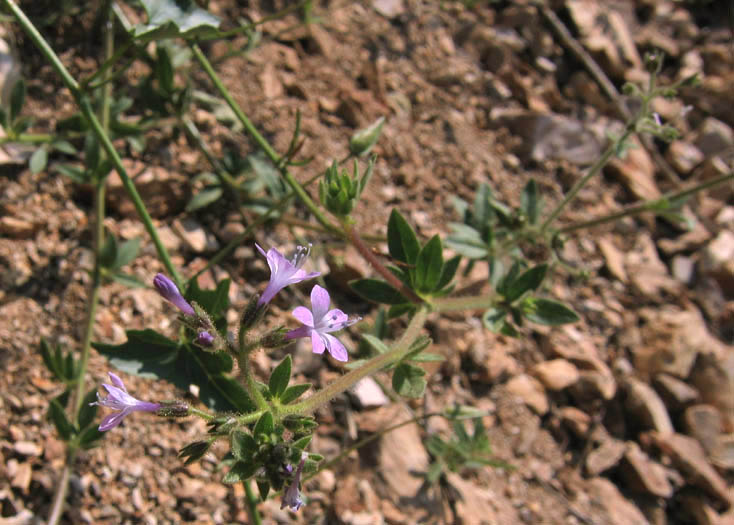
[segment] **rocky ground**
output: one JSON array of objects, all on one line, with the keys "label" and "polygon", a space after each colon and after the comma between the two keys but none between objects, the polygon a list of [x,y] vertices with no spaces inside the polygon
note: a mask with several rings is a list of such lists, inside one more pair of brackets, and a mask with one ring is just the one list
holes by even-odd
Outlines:
[{"label": "rocky ground", "polygon": [[[474,312],[432,318],[428,330],[445,361],[432,369],[424,401],[392,404],[369,384],[320,411],[312,450],[330,458],[351,443],[412,414],[460,403],[482,408],[496,458],[515,468],[487,468],[451,474],[439,485],[425,485],[420,477],[431,461],[422,440],[450,430],[442,419],[398,429],[306,483],[307,505],[294,516],[272,499],[260,505],[267,522],[516,524],[734,524],[734,184],[698,194],[683,207],[695,224],[692,229],[646,215],[572,235],[562,256],[585,274],[559,267],[549,294],[574,306],[583,320],[563,328],[526,327],[518,340],[487,332]],[[529,2],[420,2],[412,0],[314,2],[318,24],[293,30],[295,15],[263,25],[263,38],[255,50],[222,61],[216,66],[239,104],[279,150],[287,150],[296,110],[303,114],[304,154],[315,160],[295,174],[304,182],[346,152],[347,137],[379,116],[386,115],[376,172],[356,216],[364,233],[384,235],[388,209],[397,207],[426,239],[456,220],[452,195],[469,200],[484,181],[514,206],[527,179],[535,177],[547,202],[556,202],[603,149],[606,130],[618,129],[629,106],[619,92],[624,81],[645,82],[642,54],[656,48],[666,53],[661,83],[700,73],[702,85],[684,90],[676,101],[658,100],[653,109],[682,133],[671,145],[649,140],[608,166],[563,215],[562,222],[578,221],[731,171],[734,145],[732,3],[726,2],[564,0],[542,10]],[[61,391],[43,366],[38,350],[40,336],[76,349],[82,336],[91,261],[90,192],[50,169],[34,175],[16,159],[23,153],[5,148],[0,187],[0,524],[43,523],[64,459],[64,450],[46,416],[48,400]],[[214,453],[195,465],[183,466],[176,451],[206,430],[199,421],[169,421],[144,417],[132,418],[106,436],[103,446],[81,456],[72,480],[65,523],[245,523],[244,488],[222,485]],[[238,213],[223,208],[187,214],[183,209],[197,187],[189,181],[205,168],[205,158],[165,128],[151,132],[146,151],[125,159],[176,263],[187,276],[201,268],[215,251],[243,230]],[[174,335],[176,328],[171,308],[152,291],[109,284],[103,290],[94,338],[117,344],[129,328],[154,328]],[[35,130],[46,131],[74,110],[70,96],[15,26],[5,34],[17,50],[30,91],[26,112],[36,118]],[[288,226],[260,229],[253,239],[268,247],[290,243],[294,234],[315,244],[313,264],[336,282],[371,271],[354,252],[302,226],[300,210]],[[230,319],[267,278],[267,267],[249,241],[198,281],[203,288],[226,276],[232,279]],[[88,44],[81,44],[77,26],[91,21],[75,12],[43,30],[75,75],[88,73],[97,66]],[[110,178],[108,230],[125,239],[147,236],[115,175]],[[255,150],[244,136],[233,132],[202,108],[193,117],[217,153],[232,146],[245,155]],[[343,372],[336,362],[313,358],[307,346],[291,347],[297,376],[322,384]],[[230,23],[244,16],[257,20],[284,6],[279,2],[211,1],[208,9]],[[195,398],[166,384],[125,377],[129,389],[148,399]],[[146,283],[162,268],[148,240],[129,271]],[[339,298],[342,309],[373,319],[375,310],[346,294]],[[103,357],[92,355],[89,375],[99,384],[109,368]],[[263,376],[285,354],[257,355],[256,367]],[[470,273],[461,284],[479,292],[488,285]],[[284,318],[293,305],[285,296],[273,306]],[[223,56],[229,49],[219,42],[205,49],[211,57]],[[212,92],[202,73],[193,71],[196,88]]]}]

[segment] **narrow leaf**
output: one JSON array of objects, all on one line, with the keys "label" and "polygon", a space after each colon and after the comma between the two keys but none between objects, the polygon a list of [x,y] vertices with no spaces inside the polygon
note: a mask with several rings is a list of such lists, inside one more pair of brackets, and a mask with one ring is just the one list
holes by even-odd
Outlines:
[{"label": "narrow leaf", "polygon": [[579,319],[578,315],[569,307],[559,302],[547,299],[539,298],[527,298],[522,305],[523,316],[534,323],[545,325],[554,326],[577,322]]},{"label": "narrow leaf", "polygon": [[422,396],[426,386],[426,381],[423,376],[427,373],[422,368],[407,364],[401,363],[395,370],[393,374],[392,385],[394,390],[400,395],[405,397],[418,398]]},{"label": "narrow leaf", "polygon": [[363,298],[373,302],[392,305],[397,304],[407,303],[408,301],[405,297],[388,283],[374,279],[359,279],[349,283],[354,291]]},{"label": "narrow leaf", "polygon": [[400,213],[395,209],[393,209],[388,222],[388,230],[387,234],[389,251],[391,256],[398,261],[409,264],[415,264],[419,252],[421,247],[414,231]]},{"label": "narrow leaf", "polygon": [[425,244],[419,253],[416,263],[415,278],[415,284],[417,289],[424,292],[431,292],[435,290],[440,279],[443,266],[442,247],[440,237],[436,234]]},{"label": "narrow leaf", "polygon": [[39,147],[32,155],[29,161],[29,169],[32,174],[36,174],[39,173],[45,169],[47,164],[48,158],[48,150],[44,147]]},{"label": "narrow leaf", "polygon": [[26,90],[25,82],[21,79],[14,84],[11,92],[10,105],[9,120],[11,124],[15,121],[20,114],[24,105]]},{"label": "narrow leaf", "polygon": [[283,360],[273,371],[269,379],[268,385],[270,393],[273,398],[279,398],[285,391],[290,381],[292,361],[290,355],[287,355]]},{"label": "narrow leaf", "polygon": [[310,383],[304,383],[290,386],[286,389],[280,397],[280,402],[284,405],[292,402],[299,398],[301,395],[311,388],[312,384]]},{"label": "narrow leaf", "polygon": [[84,429],[92,423],[96,416],[98,409],[97,405],[92,405],[91,403],[95,402],[97,398],[97,392],[94,389],[85,395],[78,413],[78,420],[79,428]]},{"label": "narrow leaf", "polygon": [[505,298],[508,302],[513,302],[527,292],[536,290],[542,283],[547,272],[548,264],[541,264],[526,271],[514,280],[507,286],[504,294]]},{"label": "narrow leaf", "polygon": [[60,437],[67,442],[76,431],[68,419],[66,414],[63,408],[55,398],[49,405],[49,416],[54,424]]},{"label": "narrow leaf", "polygon": [[253,430],[253,434],[256,438],[262,435],[268,435],[272,433],[274,428],[274,425],[272,413],[268,411],[263,414],[259,419],[256,424]]}]

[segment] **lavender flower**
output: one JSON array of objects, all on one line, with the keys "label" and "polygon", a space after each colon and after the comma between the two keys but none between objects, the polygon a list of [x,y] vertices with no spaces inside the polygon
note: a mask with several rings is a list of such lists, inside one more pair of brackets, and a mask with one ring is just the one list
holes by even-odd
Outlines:
[{"label": "lavender flower", "polygon": [[203,331],[198,333],[195,343],[203,347],[211,347],[213,344],[215,339],[213,335],[207,331]]},{"label": "lavender flower", "polygon": [[[302,454],[302,456],[292,482],[285,491],[281,505],[281,510],[287,506],[293,511],[298,511],[304,503],[300,495],[299,486],[303,468],[305,464],[306,454]],[[288,464],[287,470],[292,472],[292,466]]]},{"label": "lavender flower", "polygon": [[266,257],[271,273],[269,282],[258,302],[258,306],[262,306],[269,303],[272,299],[280,290],[289,285],[319,276],[321,272],[315,272],[307,273],[301,269],[310,252],[310,247],[298,246],[292,260],[288,261],[277,249],[270,248],[267,253],[256,243],[256,247],[261,254]]},{"label": "lavender flower", "polygon": [[162,273],[158,273],[153,280],[154,285],[160,295],[167,300],[176,306],[184,315],[195,316],[195,311],[191,305],[184,299],[175,283]]},{"label": "lavender flower", "polygon": [[127,415],[135,411],[156,412],[161,408],[161,404],[142,401],[135,398],[128,393],[121,379],[111,371],[108,374],[112,385],[108,384],[103,384],[109,395],[103,398],[97,393],[98,401],[89,404],[107,407],[119,412],[107,415],[102,421],[99,427],[99,431],[107,431],[119,425]]},{"label": "lavender flower", "polygon": [[328,291],[319,285],[315,285],[311,292],[311,298],[312,310],[302,306],[296,307],[291,314],[304,325],[285,334],[285,339],[293,339],[303,337],[311,337],[313,353],[322,354],[326,348],[337,361],[347,362],[348,357],[346,349],[340,341],[328,333],[340,330],[360,320],[362,318],[349,319],[347,315],[339,309],[328,310],[330,303],[330,297]]}]

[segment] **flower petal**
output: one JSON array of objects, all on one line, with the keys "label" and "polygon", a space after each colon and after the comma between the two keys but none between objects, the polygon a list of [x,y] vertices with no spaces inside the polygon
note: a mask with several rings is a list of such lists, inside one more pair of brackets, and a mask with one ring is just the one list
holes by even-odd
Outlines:
[{"label": "flower petal", "polygon": [[321,335],[316,331],[312,331],[311,336],[312,345],[312,349],[313,353],[319,354],[323,353],[326,347]]},{"label": "flower petal", "polygon": [[107,431],[119,425],[123,420],[129,413],[129,411],[123,410],[122,411],[110,414],[104,417],[99,427],[99,431]]},{"label": "flower petal", "polygon": [[319,285],[315,285],[312,289],[311,294],[311,299],[314,321],[319,324],[328,311],[330,301],[330,297],[328,291]]},{"label": "flower petal", "polygon": [[112,372],[108,372],[108,375],[112,384],[125,392],[127,392],[126,387],[125,387],[123,382],[117,375]]},{"label": "flower petal", "polygon": [[313,329],[314,325],[314,318],[312,312],[307,308],[302,306],[298,306],[293,310],[292,314],[299,322]]},{"label": "flower petal", "polygon": [[345,362],[348,360],[348,354],[344,345],[335,337],[328,334],[323,334],[323,338],[326,338],[326,343],[328,350],[332,357],[338,361]]}]

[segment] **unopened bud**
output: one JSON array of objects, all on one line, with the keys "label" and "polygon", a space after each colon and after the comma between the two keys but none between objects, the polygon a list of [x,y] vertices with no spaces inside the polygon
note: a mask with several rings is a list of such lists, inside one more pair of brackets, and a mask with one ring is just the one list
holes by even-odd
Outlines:
[{"label": "unopened bud", "polygon": [[264,348],[277,348],[283,346],[291,341],[285,339],[286,329],[280,327],[264,335],[260,340],[260,345]]},{"label": "unopened bud", "polygon": [[240,323],[240,332],[242,333],[246,332],[257,324],[262,318],[267,308],[267,304],[260,305],[259,302],[260,297],[259,294],[255,294],[248,303],[242,315]]},{"label": "unopened bud", "polygon": [[379,138],[381,131],[385,121],[385,117],[381,117],[365,129],[357,131],[350,139],[349,148],[351,153],[356,156],[366,155],[376,143]]}]

